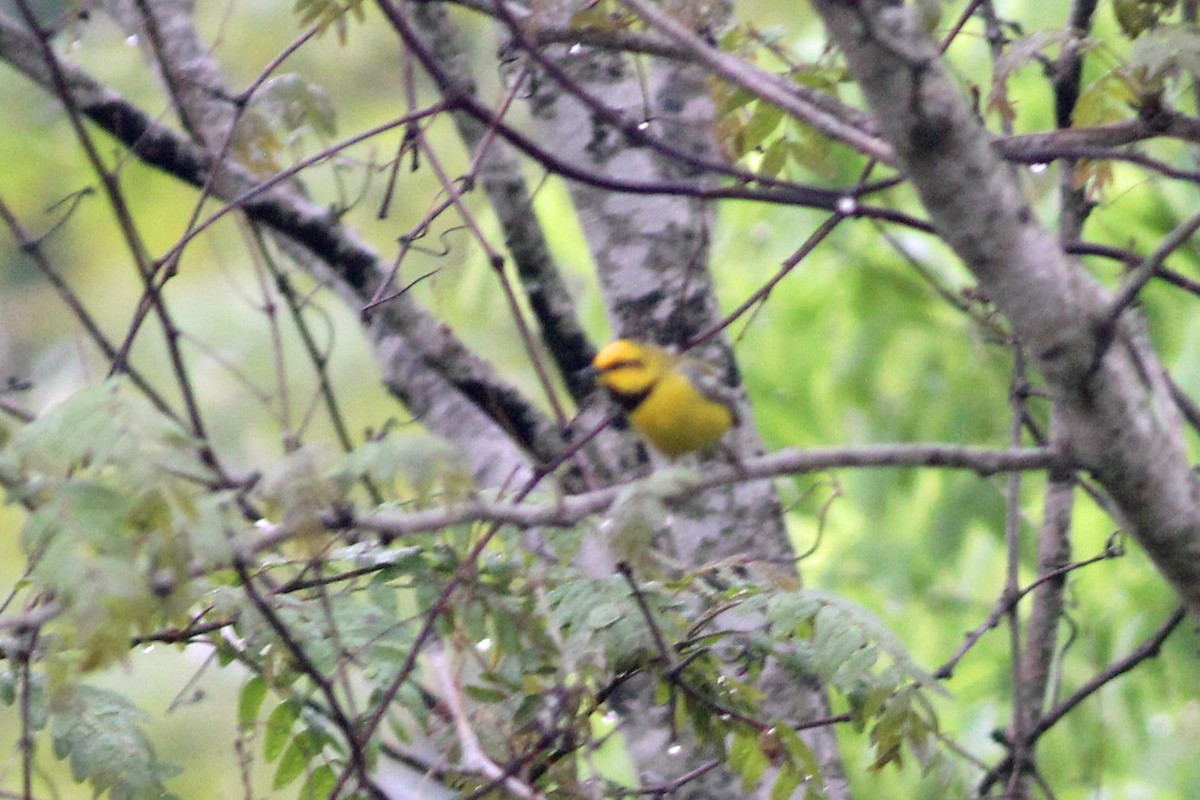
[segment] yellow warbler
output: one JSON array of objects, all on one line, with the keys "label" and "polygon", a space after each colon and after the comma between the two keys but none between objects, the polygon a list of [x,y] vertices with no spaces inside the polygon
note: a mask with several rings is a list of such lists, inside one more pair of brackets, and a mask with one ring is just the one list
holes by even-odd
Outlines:
[{"label": "yellow warbler", "polygon": [[662,454],[672,457],[709,447],[717,443],[736,421],[732,390],[718,381],[713,368],[706,363],[675,354],[655,345],[627,339],[618,339],[603,347],[592,361],[598,380],[622,408],[633,426]]}]

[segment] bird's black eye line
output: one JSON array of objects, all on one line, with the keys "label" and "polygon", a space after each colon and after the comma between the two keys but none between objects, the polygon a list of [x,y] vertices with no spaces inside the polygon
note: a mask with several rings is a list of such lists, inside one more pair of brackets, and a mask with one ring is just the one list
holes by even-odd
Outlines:
[{"label": "bird's black eye line", "polygon": [[616,361],[600,367],[599,371],[607,373],[616,371],[621,369],[634,368],[640,368],[644,367],[644,362],[639,359],[625,359]]}]

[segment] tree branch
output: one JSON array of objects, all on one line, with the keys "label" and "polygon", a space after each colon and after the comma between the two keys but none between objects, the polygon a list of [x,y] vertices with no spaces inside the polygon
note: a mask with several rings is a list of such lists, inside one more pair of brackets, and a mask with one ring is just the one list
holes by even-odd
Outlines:
[{"label": "tree branch", "polygon": [[[790,449],[748,459],[733,467],[722,467],[697,476],[681,475],[677,486],[662,497],[667,501],[676,501],[714,488],[754,480],[844,468],[905,468],[928,467],[971,470],[984,477],[1004,472],[1052,469],[1061,462],[1050,448],[995,450],[944,445],[879,445],[856,448]],[[374,513],[347,517],[342,513],[331,512],[324,521],[332,529],[352,527],[394,537],[441,530],[452,526],[485,521],[522,527],[572,527],[593,514],[605,512],[625,489],[613,487],[557,499],[552,505],[518,504],[476,498],[447,507],[406,513]],[[256,551],[267,550],[292,537],[293,531],[278,525],[248,544]]]},{"label": "tree branch", "polygon": [[1112,304],[1107,292],[1064,254],[1055,239],[1041,227],[1009,171],[1000,163],[988,136],[910,8],[872,0],[854,3],[817,0],[816,5],[831,35],[845,53],[852,72],[874,110],[881,127],[939,231],[975,275],[989,298],[1006,314],[1023,345],[1032,354],[1061,413],[1070,453],[1109,491],[1132,533],[1194,613],[1200,610],[1200,485],[1189,466],[1179,413],[1162,370],[1138,322],[1124,314],[1110,348],[1096,327]]}]

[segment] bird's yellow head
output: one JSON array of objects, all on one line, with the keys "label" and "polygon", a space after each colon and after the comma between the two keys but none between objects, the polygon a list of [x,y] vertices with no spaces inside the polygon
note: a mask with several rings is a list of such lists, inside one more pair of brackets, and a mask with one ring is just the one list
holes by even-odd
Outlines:
[{"label": "bird's yellow head", "polygon": [[658,347],[626,339],[618,339],[604,346],[596,355],[592,364],[599,382],[617,398],[644,396],[662,376],[670,365],[670,355]]}]

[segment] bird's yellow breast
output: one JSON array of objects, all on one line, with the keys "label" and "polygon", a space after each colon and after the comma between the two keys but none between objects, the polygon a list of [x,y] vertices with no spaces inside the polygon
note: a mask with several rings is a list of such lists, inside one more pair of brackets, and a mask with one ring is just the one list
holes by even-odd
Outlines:
[{"label": "bird's yellow breast", "polygon": [[733,416],[730,410],[722,404],[707,397],[682,373],[673,371],[664,375],[641,403],[628,414],[629,420],[651,443],[657,450],[670,457],[706,448],[716,443],[732,425]]}]

